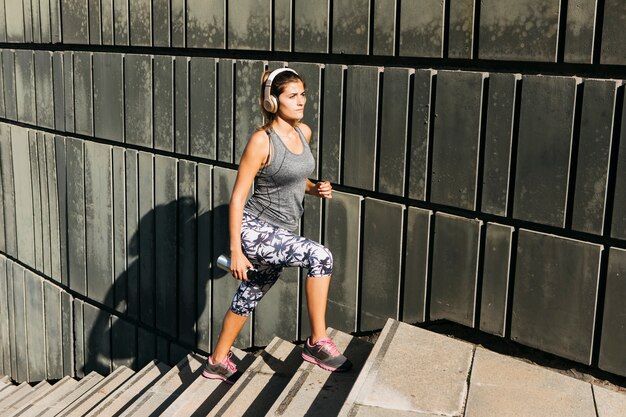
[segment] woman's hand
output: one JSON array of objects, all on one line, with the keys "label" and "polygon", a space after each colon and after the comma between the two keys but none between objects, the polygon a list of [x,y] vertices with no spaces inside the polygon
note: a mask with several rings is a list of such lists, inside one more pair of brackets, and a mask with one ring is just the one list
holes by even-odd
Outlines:
[{"label": "woman's hand", "polygon": [[331,199],[332,197],[332,186],[330,182],[326,181],[320,181],[315,184],[315,189],[317,194],[320,198]]},{"label": "woman's hand", "polygon": [[239,251],[236,253],[231,252],[231,258],[230,271],[232,276],[238,280],[248,281],[247,275],[248,270],[253,268],[253,266],[243,253],[244,252]]}]

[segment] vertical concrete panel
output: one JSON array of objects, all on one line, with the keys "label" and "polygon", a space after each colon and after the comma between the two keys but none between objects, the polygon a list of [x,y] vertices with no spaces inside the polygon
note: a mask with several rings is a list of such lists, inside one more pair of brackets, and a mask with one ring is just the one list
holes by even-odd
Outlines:
[{"label": "vertical concrete panel", "polygon": [[419,70],[415,71],[414,80],[412,117],[410,147],[410,151],[408,197],[419,200],[426,200],[426,186],[428,178],[428,166],[429,138],[431,127],[431,100],[433,80],[433,70]]},{"label": "vertical concrete panel", "polygon": [[[162,47],[169,47],[171,40],[171,3],[156,0],[152,0],[152,34],[153,46]],[[131,35],[132,33],[132,25],[131,27]]]},{"label": "vertical concrete panel", "polygon": [[292,49],[292,26],[293,4],[293,0],[275,0],[274,4],[273,29],[273,51],[279,51],[290,52]]},{"label": "vertical concrete panel", "polygon": [[67,233],[68,237],[69,281],[69,285],[71,289],[83,295],[87,295],[86,274],[85,223],[86,222],[85,211],[85,189],[84,166],[84,154],[82,141],[77,139],[67,138],[66,143],[67,165],[67,197],[68,229]]},{"label": "vertical concrete panel", "polygon": [[95,132],[95,136],[102,138],[120,142],[124,142],[124,97],[123,64],[121,54],[105,53],[95,53],[93,56],[93,68],[94,86],[93,94],[94,100]]},{"label": "vertical concrete panel", "polygon": [[85,208],[87,279],[87,295],[91,299],[113,308],[113,222],[112,197],[111,147],[91,142],[85,142]]},{"label": "vertical concrete panel", "polygon": [[565,35],[564,60],[566,62],[591,64],[593,59],[593,51],[597,9],[597,0],[572,0],[567,3],[567,19]]},{"label": "vertical concrete panel", "polygon": [[484,73],[442,71],[438,73],[437,90],[437,97],[435,111],[437,115],[434,128],[434,136],[431,179],[431,198],[432,202],[473,210],[476,206],[476,195],[480,133],[481,125],[483,87]]},{"label": "vertical concrete panel", "polygon": [[44,304],[43,321],[45,328],[46,375],[44,379],[60,379],[64,376],[63,371],[63,338],[62,332],[63,322],[61,306],[61,292],[59,288],[49,282],[44,282],[43,286],[44,294]]},{"label": "vertical concrete panel", "polygon": [[126,143],[139,145],[151,148],[153,145],[153,112],[152,97],[153,93],[152,74],[152,58],[148,55],[126,55],[124,59],[124,91],[125,109],[124,113],[125,119],[125,130],[124,135]]},{"label": "vertical concrete panel", "polygon": [[238,164],[250,136],[254,131],[256,127],[263,124],[262,116],[259,105],[260,83],[260,78],[265,69],[265,65],[263,61],[248,61],[242,60],[237,62],[236,66],[235,99],[235,115],[234,158],[233,162]]},{"label": "vertical concrete panel", "polygon": [[378,178],[379,182],[379,191],[389,194],[404,195],[405,185],[408,124],[409,100],[409,83],[413,70],[398,68],[387,68],[384,73],[381,126],[380,162]]},{"label": "vertical concrete panel", "polygon": [[269,0],[228,0],[228,11],[237,10],[237,13],[228,13],[228,49],[261,50],[269,51],[271,48],[271,18],[272,2]]},{"label": "vertical concrete panel", "polygon": [[16,376],[13,380],[23,382],[28,380],[28,352],[26,322],[26,309],[24,279],[24,270],[20,265],[13,263],[13,301],[15,336],[13,340],[15,340],[16,370]]},{"label": "vertical concrete panel", "polygon": [[335,191],[331,200],[327,200],[324,218],[324,234],[325,238],[324,245],[333,253],[333,274],[336,278],[332,279],[327,306],[327,318],[329,326],[345,332],[351,332],[356,331],[357,317],[357,306],[359,274],[359,267],[361,211],[361,204],[363,197]]},{"label": "vertical concrete panel", "polygon": [[89,44],[89,19],[88,0],[62,0],[61,17],[63,23],[62,28],[62,38],[64,43],[71,44]]},{"label": "vertical concrete panel", "polygon": [[9,329],[9,350],[11,374],[10,375],[13,380],[18,380],[16,343],[15,314],[14,297],[13,262],[7,260],[7,293],[6,293],[8,312],[8,320],[10,324]]},{"label": "vertical concrete panel", "polygon": [[23,4],[24,29],[24,43],[30,43],[34,41],[33,34],[33,10],[32,3],[28,1],[24,1]]},{"label": "vertical concrete panel", "polygon": [[154,107],[154,148],[169,151],[174,151],[174,67],[173,58],[169,56],[155,56],[153,65],[154,71],[153,77],[154,99],[153,103]]},{"label": "vertical concrete panel", "polygon": [[[214,166],[213,172],[214,176],[213,191],[213,237],[214,259],[221,254],[229,254],[228,207],[236,176],[236,171]],[[212,342],[213,347],[221,331],[223,315],[230,306],[233,295],[238,286],[238,282],[229,274],[214,266],[213,270],[212,309],[213,313],[211,325]],[[244,347],[250,346],[251,341],[251,329],[249,319],[235,342],[235,346]]]},{"label": "vertical concrete panel", "polygon": [[459,1],[454,1],[450,2],[450,19],[448,37],[449,37],[448,50],[448,58],[454,58],[469,59],[473,58],[472,54],[473,50],[474,20],[474,16],[475,0],[463,0]]},{"label": "vertical concrete panel", "polygon": [[156,327],[173,337],[176,335],[177,270],[177,218],[178,214],[177,207],[177,160],[170,158],[155,156],[155,207],[154,211],[155,225],[155,265],[156,293],[155,297],[156,319]]},{"label": "vertical concrete panel", "polygon": [[[0,251],[3,253],[7,253],[6,245],[5,230],[6,227],[5,222],[5,213],[4,194],[2,180],[2,170],[0,165]],[[2,127],[0,127],[0,137],[4,134]],[[0,154],[0,164],[2,164],[2,158]],[[0,152],[2,152],[2,146],[0,143]],[[4,125],[5,129],[9,126]],[[0,139],[1,144],[2,139]]]},{"label": "vertical concrete panel", "polygon": [[454,216],[443,213],[437,213],[435,219],[435,232],[433,246],[432,287],[430,305],[430,320],[446,319],[473,328],[475,324],[477,276],[479,252],[481,221]]},{"label": "vertical concrete panel", "polygon": [[112,228],[113,250],[112,254],[113,260],[113,275],[114,285],[113,289],[114,294],[113,305],[120,313],[127,313],[128,292],[127,287],[128,281],[127,276],[126,215],[125,158],[125,153],[124,149],[115,147],[112,151]]},{"label": "vertical concrete panel", "polygon": [[187,0],[186,4],[187,24],[186,28],[187,42],[187,47],[194,48],[204,48],[225,49],[225,1],[221,0]]},{"label": "vertical concrete panel", "polygon": [[374,28],[373,55],[384,55],[391,56],[395,55],[395,47],[396,41],[395,37],[396,31],[396,20],[397,0],[375,0],[373,5],[374,11]]},{"label": "vertical concrete panel", "polygon": [[103,375],[108,375],[111,371],[111,337],[110,314],[84,302],[83,307],[83,328],[85,345],[84,358],[85,356],[84,371],[85,375],[95,371]]},{"label": "vertical concrete panel", "polygon": [[[152,4],[150,0],[129,0],[129,18],[130,44],[136,46],[152,46],[153,12]],[[159,39],[158,46],[169,46],[169,38],[164,43],[162,40],[163,35],[169,37],[169,26],[163,27],[161,16],[161,8],[166,7],[166,2],[154,2],[154,14],[155,22],[158,17],[158,32],[155,27],[155,47]],[[161,31],[167,31],[163,34]]]},{"label": "vertical concrete panel", "polygon": [[302,52],[325,53],[329,52],[329,18],[330,4],[329,0],[294,0],[294,27],[293,31],[294,41],[293,49],[297,52]]},{"label": "vertical concrete panel", "polygon": [[75,124],[74,103],[75,99],[74,90],[74,54],[68,51],[63,53],[63,64],[64,82],[63,86],[64,90],[64,97],[65,107],[63,113],[65,122],[65,130],[69,132],[75,132]]},{"label": "vertical concrete panel", "polygon": [[376,155],[376,145],[378,102],[379,78],[380,69],[376,67],[368,67],[354,66],[348,68],[347,77],[347,93],[345,127],[344,161],[345,165],[343,183],[347,185],[366,189],[374,190]]},{"label": "vertical concrete panel", "polygon": [[515,195],[513,214],[515,218],[561,227],[564,227],[573,129],[573,120],[576,95],[576,79],[561,77],[525,76],[523,80],[522,100],[519,127],[519,137],[516,172]]},{"label": "vertical concrete panel", "polygon": [[0,122],[0,169],[2,185],[2,200],[4,211],[4,218],[2,219],[4,223],[5,241],[5,247],[6,253],[14,257],[18,256],[17,245],[17,239],[15,191],[13,160],[11,140],[11,126]]},{"label": "vertical concrete panel", "polygon": [[19,50],[15,52],[15,80],[17,99],[17,120],[34,125],[36,124],[35,89],[34,64],[34,58],[33,51],[27,50]]},{"label": "vertical concrete panel", "polygon": [[131,369],[138,370],[137,363],[137,336],[136,327],[128,322],[117,317],[111,315],[111,350],[112,368],[116,369],[121,366],[125,366]]},{"label": "vertical concrete panel", "polygon": [[175,75],[174,84],[175,88],[174,103],[174,119],[175,141],[175,152],[182,154],[189,154],[189,110],[188,106],[189,102],[189,58],[185,57],[175,57]]},{"label": "vertical concrete panel", "polygon": [[603,64],[609,64],[622,65],[626,64],[626,52],[623,47],[626,42],[626,34],[623,29],[626,23],[626,11],[623,7],[623,3],[618,0],[604,0],[604,16],[602,32],[601,55],[600,62]]},{"label": "vertical concrete panel", "polygon": [[113,45],[114,32],[113,9],[113,0],[101,0],[102,39],[102,44],[107,45]]},{"label": "vertical concrete panel", "polygon": [[366,55],[370,53],[369,36],[370,38],[370,14],[371,0],[348,0],[350,1],[332,2],[333,12],[332,33],[333,37],[332,48],[332,53],[341,54],[362,54]]},{"label": "vertical concrete panel", "polygon": [[63,375],[75,376],[75,364],[74,345],[75,341],[74,326],[74,314],[72,298],[67,292],[61,292],[61,320],[62,340],[61,344],[62,348],[63,362]]},{"label": "vertical concrete panel", "polygon": [[480,330],[500,336],[505,336],[506,330],[507,300],[509,289],[509,273],[511,258],[511,251],[513,228],[489,222],[486,227],[486,235],[481,301]]},{"label": "vertical concrete panel", "polygon": [[[54,52],[52,56],[52,87],[53,103],[52,110],[54,117],[54,129],[61,131],[66,131],[65,120],[66,116],[65,112],[66,104],[65,90],[64,57],[65,52]],[[73,100],[73,98],[69,96],[68,100]]]},{"label": "vertical concrete panel", "polygon": [[233,162],[233,139],[234,117],[233,91],[234,89],[234,60],[228,59],[220,59],[218,63],[217,109],[216,118],[219,122],[217,126],[217,160],[230,163]]},{"label": "vertical concrete panel", "polygon": [[39,3],[40,11],[41,37],[41,43],[52,43],[51,28],[51,13],[50,0],[34,0]]},{"label": "vertical concrete panel", "polygon": [[403,299],[402,321],[410,323],[425,322],[427,317],[427,293],[428,263],[430,248],[430,232],[432,211],[413,207],[409,207],[407,219],[406,249],[405,256],[405,278],[402,289]]},{"label": "vertical concrete panel", "polygon": [[[5,79],[3,73],[2,53],[0,51],[0,117],[6,117],[5,95],[4,89]],[[2,9],[2,5],[0,3],[0,10]],[[2,16],[0,16],[1,20]]]},{"label": "vertical concrete panel", "polygon": [[30,5],[31,7],[31,18],[30,25],[32,32],[32,43],[42,43],[41,38],[41,22],[40,5],[39,0],[33,0]]},{"label": "vertical concrete panel", "polygon": [[17,105],[15,77],[15,56],[13,51],[7,50],[2,50],[2,63],[3,69],[2,73],[3,77],[4,102],[6,119],[17,120]]},{"label": "vertical concrete panel", "polygon": [[478,58],[482,59],[555,62],[557,57],[558,28],[559,20],[560,0],[486,0],[481,3],[480,30],[479,36],[480,42]]},{"label": "vertical concrete panel", "polygon": [[9,290],[7,280],[7,260],[4,256],[0,256],[0,349],[2,352],[2,361],[1,366],[3,375],[11,375],[11,360],[10,333],[9,329],[12,322],[9,319],[9,309],[8,292]]},{"label": "vertical concrete panel", "polygon": [[189,126],[190,154],[196,156],[212,159],[216,159],[216,108],[217,91],[216,64],[216,60],[210,58],[192,57],[190,64],[190,73],[189,78],[190,82],[189,109]]},{"label": "vertical concrete panel", "polygon": [[0,42],[4,42],[3,43],[7,41],[6,26],[6,21],[5,2],[0,3]]},{"label": "vertical concrete panel", "polygon": [[13,162],[13,176],[14,181],[16,220],[17,242],[17,251],[18,259],[28,265],[35,265],[34,228],[34,214],[31,172],[28,136],[28,130],[17,126],[11,126],[11,142]]},{"label": "vertical concrete panel", "polygon": [[511,340],[586,364],[590,364],[594,336],[600,261],[602,246],[526,230],[520,230],[518,241],[513,303],[513,319],[511,325]]},{"label": "vertical concrete panel", "polygon": [[156,336],[144,328],[138,327],[137,330],[137,366],[140,370],[142,368],[156,358]]},{"label": "vertical concrete panel", "polygon": [[324,202],[321,198],[308,195],[305,195],[303,202],[304,212],[301,222],[301,235],[320,243],[321,237],[322,215],[322,206]]},{"label": "vertical concrete panel", "polygon": [[43,132],[37,132],[36,145],[37,149],[39,177],[37,179],[40,190],[42,237],[42,267],[41,271],[47,276],[51,276],[51,231],[50,208],[50,204],[48,188],[48,170],[46,158],[46,149],[45,136]]},{"label": "vertical concrete panel", "polygon": [[400,16],[399,55],[404,56],[427,57],[443,57],[444,5],[444,0],[425,0],[420,2],[403,2],[401,6]]},{"label": "vertical concrete panel", "polygon": [[615,248],[611,248],[609,254],[609,259],[602,326],[602,333],[598,366],[602,369],[623,376],[626,374],[626,360],[623,354],[623,347],[626,340],[626,332],[624,331],[626,327],[626,309],[623,302],[623,295],[626,290],[626,250]]},{"label": "vertical concrete panel", "polygon": [[51,37],[53,43],[62,43],[61,13],[60,6],[60,0],[50,0],[50,7],[51,29]]},{"label": "vertical concrete panel", "polygon": [[129,6],[130,7],[129,1],[123,0],[113,0],[113,44],[118,45],[129,45],[130,14]]},{"label": "vertical concrete panel", "polygon": [[25,42],[25,23],[24,2],[21,0],[5,0],[6,34],[7,41],[18,43]]},{"label": "vertical concrete panel", "polygon": [[197,268],[196,266],[197,276],[196,331],[196,347],[208,352],[212,350],[211,340],[212,300],[211,272],[212,262],[214,258],[212,241],[213,237],[212,223],[214,212],[212,204],[212,166],[198,163],[197,170]]},{"label": "vertical concrete panel", "polygon": [[613,135],[614,114],[617,86],[616,81],[592,80],[585,80],[584,87],[579,142],[578,159],[572,218],[572,228],[589,233],[602,234],[603,230],[607,192],[607,185],[611,148],[611,142]]},{"label": "vertical concrete panel", "polygon": [[74,120],[76,133],[93,136],[93,102],[92,79],[92,60],[91,53],[87,52],[74,52],[74,71],[73,75],[74,83]]},{"label": "vertical concrete panel", "polygon": [[[626,130],[622,129],[619,145],[617,166],[616,171],[616,177],[613,206],[613,215],[611,227],[611,236],[617,238],[626,239]],[[621,125],[626,127],[626,107],[621,116]],[[626,98],[623,99],[626,103]]]},{"label": "vertical concrete panel", "polygon": [[320,177],[332,182],[336,183],[340,182],[340,176],[342,156],[341,147],[343,127],[344,73],[347,66],[331,64],[325,66],[324,75],[323,108],[323,118],[324,122],[321,128],[320,135],[320,146],[321,166]]},{"label": "vertical concrete panel", "polygon": [[45,51],[35,51],[35,73],[36,117],[38,126],[45,127],[52,129],[55,127],[54,116],[53,78],[52,69],[52,53]]},{"label": "vertical concrete panel", "polygon": [[65,141],[63,137],[49,135],[45,133],[46,159],[46,163],[48,171],[48,189],[50,216],[51,254],[51,267],[52,277],[64,285],[69,285],[68,246],[68,226],[68,217],[67,170]]},{"label": "vertical concrete panel", "polygon": [[502,216],[506,215],[508,206],[509,184],[511,161],[511,152],[513,132],[513,123],[517,80],[519,76],[515,74],[490,74],[488,103],[486,119],[483,183],[481,211]]},{"label": "vertical concrete panel", "polygon": [[383,328],[388,318],[398,318],[401,265],[402,232],[405,206],[366,197],[364,207],[363,253],[368,254],[363,259],[361,314],[361,331]]},{"label": "vertical concrete panel", "polygon": [[153,155],[142,152],[138,154],[138,180],[139,236],[139,280],[138,293],[140,309],[139,314],[140,319],[143,323],[154,326],[155,321],[155,216],[154,185],[154,164]]},{"label": "vertical concrete panel", "polygon": [[172,47],[185,47],[186,27],[186,13],[185,0],[171,0],[171,27]]},{"label": "vertical concrete panel", "polygon": [[127,248],[126,269],[124,276],[127,283],[127,308],[126,313],[131,317],[135,319],[139,318],[139,308],[140,256],[139,203],[138,187],[139,183],[138,174],[138,152],[126,149],[125,157],[125,176],[126,204],[125,211]]},{"label": "vertical concrete panel", "polygon": [[41,194],[41,189],[39,181],[39,159],[37,141],[37,132],[30,130],[28,132],[28,139],[31,175],[31,184],[30,189],[32,194],[33,220],[33,227],[34,233],[33,237],[34,251],[34,264],[29,265],[38,271],[43,272],[43,232]]},{"label": "vertical concrete panel", "polygon": [[26,271],[24,277],[24,284],[25,294],[29,295],[25,297],[26,315],[26,333],[28,348],[28,381],[40,381],[46,379],[46,343],[44,321],[44,305],[42,280],[32,272]]},{"label": "vertical concrete panel", "polygon": [[102,29],[101,6],[101,0],[88,0],[89,34],[89,43],[92,45],[100,45],[102,42]]},{"label": "vertical concrete panel", "polygon": [[196,316],[196,303],[193,301],[197,299],[196,280],[192,278],[197,276],[197,236],[196,163],[181,160],[178,164],[178,197],[177,201],[178,219],[177,229],[178,233],[178,275],[179,279],[177,300],[178,310],[178,340],[190,346],[194,346],[196,342],[195,326]]}]

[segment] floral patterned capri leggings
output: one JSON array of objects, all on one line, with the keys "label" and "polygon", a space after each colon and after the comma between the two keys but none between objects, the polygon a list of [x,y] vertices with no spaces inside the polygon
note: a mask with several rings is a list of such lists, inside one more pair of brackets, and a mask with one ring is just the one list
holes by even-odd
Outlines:
[{"label": "floral patterned capri leggings", "polygon": [[289,266],[295,266],[308,268],[308,277],[319,277],[332,275],[333,262],[331,252],[322,245],[313,241],[271,224],[244,211],[241,236],[243,252],[257,271],[253,278],[248,281],[242,281],[232,300],[231,311],[238,315],[247,316],[254,310],[261,299],[278,279],[284,267]]}]

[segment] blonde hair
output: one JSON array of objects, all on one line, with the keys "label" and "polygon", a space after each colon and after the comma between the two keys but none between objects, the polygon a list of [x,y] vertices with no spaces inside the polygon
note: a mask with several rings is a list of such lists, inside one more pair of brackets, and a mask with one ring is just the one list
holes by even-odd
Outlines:
[{"label": "blonde hair", "polygon": [[[300,75],[290,71],[285,71],[276,75],[272,82],[270,93],[278,99],[278,97],[284,90],[287,84],[294,82],[301,82],[306,90],[306,84],[304,80]],[[257,127],[256,131],[263,131],[268,129],[276,118],[276,113],[269,112],[263,107],[265,85],[269,75],[275,70],[269,69],[262,74],[261,78],[260,99],[259,103],[263,117],[263,125]]]}]

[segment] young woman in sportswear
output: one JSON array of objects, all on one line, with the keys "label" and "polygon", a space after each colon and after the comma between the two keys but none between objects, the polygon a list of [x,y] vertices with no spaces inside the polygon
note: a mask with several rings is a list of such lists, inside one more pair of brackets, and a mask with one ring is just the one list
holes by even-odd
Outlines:
[{"label": "young woman in sportswear", "polygon": [[[285,266],[297,266],[309,269],[305,286],[311,333],[304,346],[302,358],[330,371],[345,371],[351,367],[350,361],[341,354],[326,333],[325,314],[333,263],[331,252],[320,244],[293,233],[303,213],[304,193],[322,198],[332,198],[332,188],[329,182],[312,182],[307,178],[314,170],[315,162],[309,147],[312,131],[302,122],[306,100],[304,80],[293,70],[284,68],[263,73],[261,81],[261,108],[265,123],[252,134],[241,158],[229,208],[229,223],[232,276],[241,282],[225,315],[221,332],[214,350],[207,360],[203,372],[203,376],[233,383],[239,374],[231,359],[231,347],[257,303],[276,281]],[[249,191],[254,183],[254,194],[246,201]],[[257,271],[248,278],[247,271],[252,268]]]}]

